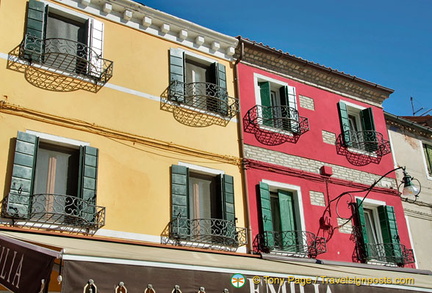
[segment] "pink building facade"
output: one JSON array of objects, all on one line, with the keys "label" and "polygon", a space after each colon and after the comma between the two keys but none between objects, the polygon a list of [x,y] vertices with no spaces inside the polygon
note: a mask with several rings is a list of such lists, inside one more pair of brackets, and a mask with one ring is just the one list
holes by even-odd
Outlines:
[{"label": "pink building facade", "polygon": [[[243,156],[245,160],[245,185],[247,191],[251,239],[254,252],[270,256],[314,258],[318,260],[363,263],[414,268],[414,259],[395,174],[393,161],[381,103],[394,91],[389,89],[293,56],[239,37],[240,42],[236,67],[238,92],[240,100]],[[374,189],[368,189],[374,183]]]}]

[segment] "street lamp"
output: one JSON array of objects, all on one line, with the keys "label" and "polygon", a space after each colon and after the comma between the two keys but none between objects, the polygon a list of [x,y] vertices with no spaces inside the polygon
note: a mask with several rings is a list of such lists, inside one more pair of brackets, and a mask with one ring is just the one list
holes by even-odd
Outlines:
[{"label": "street lamp", "polygon": [[[419,181],[411,176],[406,172],[405,167],[402,168],[404,176],[400,185],[404,184],[403,185],[403,189],[402,194],[404,196],[414,196],[416,201],[421,191],[421,185]],[[418,185],[414,184],[413,181],[417,181]],[[404,199],[407,200],[407,198]]]}]

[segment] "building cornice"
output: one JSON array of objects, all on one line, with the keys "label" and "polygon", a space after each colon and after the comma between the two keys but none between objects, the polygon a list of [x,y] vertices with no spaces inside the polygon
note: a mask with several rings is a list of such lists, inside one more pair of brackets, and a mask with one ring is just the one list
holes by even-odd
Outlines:
[{"label": "building cornice", "polygon": [[307,83],[315,84],[319,86],[344,95],[353,97],[358,100],[377,106],[382,106],[383,101],[389,97],[393,90],[344,73],[303,59],[261,44],[237,36],[241,45],[237,47],[236,56],[242,62],[269,70],[283,75],[290,76],[297,80]]},{"label": "building cornice", "polygon": [[432,139],[432,128],[424,126],[410,120],[385,112],[386,113],[384,113],[387,125],[394,126],[401,128],[407,132],[410,133],[417,135],[429,140]]},{"label": "building cornice", "polygon": [[203,52],[223,59],[232,60],[238,41],[236,38],[226,35],[174,16],[149,7],[131,0],[51,0],[96,16],[107,19],[144,32]]}]

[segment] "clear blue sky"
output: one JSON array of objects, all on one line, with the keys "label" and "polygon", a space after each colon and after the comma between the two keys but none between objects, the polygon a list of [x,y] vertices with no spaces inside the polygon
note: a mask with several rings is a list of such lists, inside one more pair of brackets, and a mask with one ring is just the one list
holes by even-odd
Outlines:
[{"label": "clear blue sky", "polygon": [[218,0],[214,1],[198,0],[175,1],[171,0],[135,0],[148,6],[231,36],[240,36],[256,41],[302,58],[346,73],[392,89],[396,91],[384,103],[384,111],[401,116],[413,114],[410,97],[414,97],[414,110],[420,115],[432,108],[432,0],[300,0],[294,1]]}]

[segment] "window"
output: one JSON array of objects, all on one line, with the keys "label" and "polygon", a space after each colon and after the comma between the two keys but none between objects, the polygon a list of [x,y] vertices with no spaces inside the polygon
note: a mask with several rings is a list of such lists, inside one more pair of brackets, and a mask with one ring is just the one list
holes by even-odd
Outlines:
[{"label": "window", "polygon": [[373,152],[377,150],[378,147],[372,110],[372,108],[361,109],[347,104],[343,102],[338,102],[340,118],[343,135],[344,144],[349,147],[369,152]]},{"label": "window", "polygon": [[275,81],[268,81],[261,78],[257,79],[259,91],[259,103],[261,106],[260,114],[262,121],[262,125],[280,130],[283,130],[295,132],[299,132],[299,118],[297,108],[297,104],[295,88]]},{"label": "window", "polygon": [[200,57],[186,52],[180,49],[170,49],[170,96],[171,100],[193,108],[219,114],[223,116],[228,116],[229,105],[226,86],[226,71],[225,66],[212,60],[206,59]]},{"label": "window", "polygon": [[261,209],[261,217],[264,236],[264,240],[269,250],[285,250],[295,252],[302,252],[303,248],[303,240],[300,233],[298,215],[296,215],[294,193],[287,190],[272,188],[266,183],[260,182],[259,186]]},{"label": "window", "polygon": [[72,13],[66,13],[55,5],[48,5],[43,2],[33,0],[29,0],[27,16],[24,58],[28,59],[34,62],[42,63],[45,66],[71,73],[99,76],[103,70],[102,54],[103,36],[103,23],[94,19]]},{"label": "window", "polygon": [[69,145],[53,141],[30,133],[18,132],[16,144],[10,193],[8,199],[7,214],[12,217],[28,219],[37,218],[46,218],[50,221],[59,222],[65,222],[80,219],[91,224],[95,219],[96,190],[98,149],[89,146],[77,145]]},{"label": "window", "polygon": [[402,262],[402,251],[399,239],[398,230],[393,206],[374,204],[365,202],[361,204],[361,199],[356,199],[357,209],[356,221],[355,223],[360,231],[360,245],[365,259],[369,261],[381,261],[399,264]]},{"label": "window", "polygon": [[428,175],[431,176],[432,176],[432,146],[427,144],[423,143],[423,147],[425,158],[426,163],[427,167]]},{"label": "window", "polygon": [[185,166],[177,165],[172,165],[171,170],[171,190],[172,210],[171,219],[173,224],[171,230],[172,236],[199,242],[219,242],[222,244],[227,244],[231,241],[235,241],[235,223],[234,200],[233,177],[225,174],[220,174],[208,173],[202,170],[195,170]]}]

